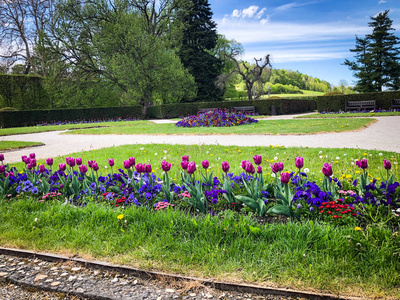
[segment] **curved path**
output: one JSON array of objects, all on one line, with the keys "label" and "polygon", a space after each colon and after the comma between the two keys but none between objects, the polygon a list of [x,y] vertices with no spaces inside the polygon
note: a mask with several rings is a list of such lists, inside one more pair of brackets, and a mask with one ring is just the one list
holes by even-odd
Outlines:
[{"label": "curved path", "polygon": [[[32,148],[26,148],[15,151],[8,151],[5,156],[5,163],[19,162],[22,155],[26,155],[34,151],[38,159],[53,157],[84,151],[108,147],[130,144],[201,144],[249,146],[261,146],[278,145],[288,147],[311,147],[315,148],[319,147],[330,148],[357,148],[372,150],[391,151],[400,153],[400,116],[392,116],[390,117],[374,117],[379,121],[360,131],[352,132],[330,133],[307,135],[197,135],[59,135],[60,131],[7,136],[1,137],[0,141],[31,141],[44,143],[46,145]],[[267,119],[285,119],[292,118],[295,116],[276,116]],[[154,121],[158,123],[169,121]]]}]

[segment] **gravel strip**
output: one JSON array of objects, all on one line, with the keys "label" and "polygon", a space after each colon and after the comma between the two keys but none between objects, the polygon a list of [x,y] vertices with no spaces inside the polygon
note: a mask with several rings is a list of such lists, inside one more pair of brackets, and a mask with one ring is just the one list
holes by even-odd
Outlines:
[{"label": "gravel strip", "polygon": [[0,255],[0,299],[81,299],[85,298],[96,299],[152,299],[156,300],[167,299],[266,299],[274,300],[295,299],[303,299],[280,296],[261,296],[248,293],[232,292],[225,292],[212,288],[204,286],[197,282],[189,282],[181,281],[169,282],[162,278],[155,280],[144,280],[138,277],[102,270],[94,270],[86,268],[72,262],[61,263],[49,262],[38,259],[31,259]]}]

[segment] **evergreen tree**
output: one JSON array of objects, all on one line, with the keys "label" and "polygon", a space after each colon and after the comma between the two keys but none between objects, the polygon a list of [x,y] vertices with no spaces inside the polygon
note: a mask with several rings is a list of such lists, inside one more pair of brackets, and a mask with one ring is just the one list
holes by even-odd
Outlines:
[{"label": "evergreen tree", "polygon": [[382,91],[383,87],[387,87],[395,90],[400,89],[400,57],[399,38],[393,34],[392,21],[388,16],[389,10],[379,13],[376,17],[372,17],[369,26],[373,28],[372,34],[369,34],[363,39],[356,37],[356,48],[349,51],[357,53],[355,57],[357,61],[353,62],[345,60],[344,64],[354,71],[356,76],[359,80],[355,88],[356,91],[363,92]]},{"label": "evergreen tree", "polygon": [[213,13],[207,0],[190,0],[180,14],[180,19],[184,27],[182,35],[182,44],[178,54],[185,68],[191,73],[195,80],[198,89],[197,94],[196,101],[217,101],[222,99],[223,91],[217,87],[216,83],[222,69],[222,61],[212,53],[217,44],[218,38],[216,30],[216,25],[212,18]]}]

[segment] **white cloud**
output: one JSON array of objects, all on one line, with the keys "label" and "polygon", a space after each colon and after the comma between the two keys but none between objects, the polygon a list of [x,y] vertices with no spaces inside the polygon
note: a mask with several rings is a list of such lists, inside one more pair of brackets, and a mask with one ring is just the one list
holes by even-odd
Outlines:
[{"label": "white cloud", "polygon": [[253,16],[257,11],[259,7],[254,5],[252,6],[251,6],[247,8],[242,11],[242,17],[247,17],[252,18]]},{"label": "white cloud", "polygon": [[322,2],[320,1],[322,0],[319,0],[315,1],[309,1],[304,3],[292,2],[284,5],[278,6],[280,7],[275,8],[275,11],[284,11],[297,7],[305,6],[314,4]]},{"label": "white cloud", "polygon": [[240,13],[238,9],[235,9],[232,14],[232,17],[240,17]]},{"label": "white cloud", "polygon": [[379,4],[383,4],[387,2],[388,1],[382,0],[381,0],[377,3]]},{"label": "white cloud", "polygon": [[256,16],[258,19],[261,19],[264,14],[266,10],[266,8],[264,8],[258,12]]},{"label": "white cloud", "polygon": [[234,18],[251,18],[255,17],[258,19],[260,19],[262,17],[266,10],[266,8],[264,8],[259,11],[259,7],[255,5],[253,5],[249,7],[242,10],[234,9],[231,15]]}]

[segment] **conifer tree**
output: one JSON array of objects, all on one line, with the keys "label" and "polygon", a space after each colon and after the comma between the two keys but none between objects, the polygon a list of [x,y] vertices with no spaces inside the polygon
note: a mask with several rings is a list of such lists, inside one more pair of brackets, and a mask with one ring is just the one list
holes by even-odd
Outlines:
[{"label": "conifer tree", "polygon": [[212,12],[208,0],[190,0],[180,14],[180,19],[184,26],[182,36],[182,44],[178,54],[185,68],[191,73],[195,80],[197,87],[197,94],[196,101],[217,101],[222,99],[223,91],[217,87],[216,83],[222,68],[222,63],[219,58],[212,54],[212,50],[216,47],[218,38],[215,22],[212,19]]},{"label": "conifer tree", "polygon": [[399,38],[393,34],[392,21],[388,16],[389,11],[387,10],[370,19],[369,26],[373,28],[372,33],[367,35],[364,39],[356,37],[356,48],[349,51],[355,52],[356,61],[345,60],[344,64],[354,71],[354,75],[359,79],[355,88],[356,91],[363,92],[382,91],[384,87],[395,90],[400,89],[400,47]]}]

